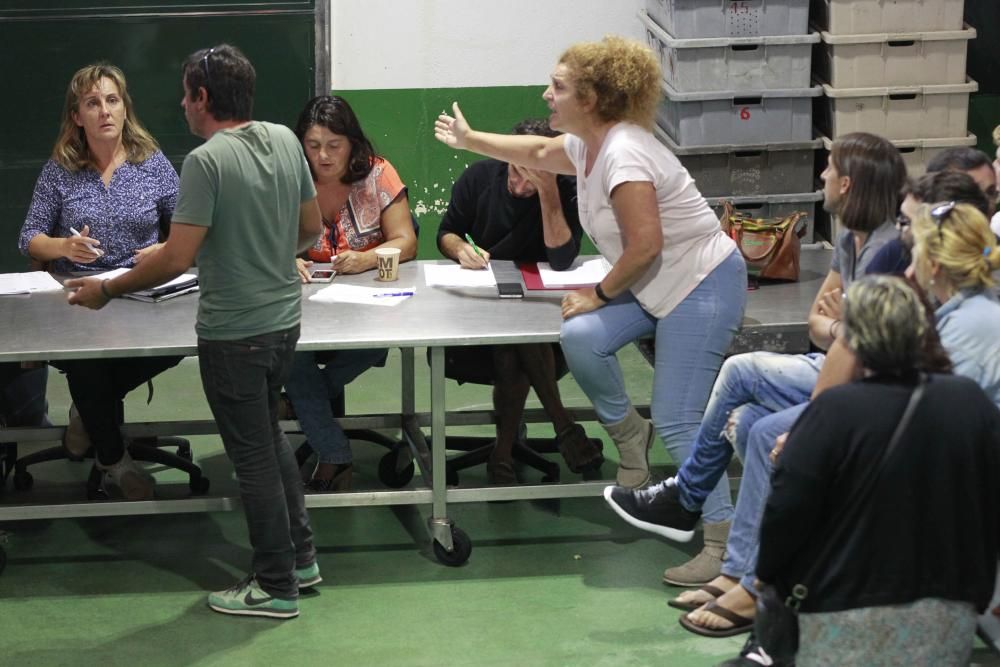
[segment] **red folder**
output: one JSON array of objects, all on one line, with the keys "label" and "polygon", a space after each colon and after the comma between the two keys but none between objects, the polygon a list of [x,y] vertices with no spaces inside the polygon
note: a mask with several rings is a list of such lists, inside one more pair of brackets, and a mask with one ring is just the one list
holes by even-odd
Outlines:
[{"label": "red folder", "polygon": [[531,262],[518,263],[526,290],[559,290],[576,289],[584,287],[592,286],[597,283],[590,282],[584,283],[563,284],[546,286],[543,282],[539,273],[537,263]]}]

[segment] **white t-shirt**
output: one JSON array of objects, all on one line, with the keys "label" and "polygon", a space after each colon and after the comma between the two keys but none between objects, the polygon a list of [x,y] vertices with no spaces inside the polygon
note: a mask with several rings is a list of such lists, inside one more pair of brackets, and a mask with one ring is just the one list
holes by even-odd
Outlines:
[{"label": "white t-shirt", "polygon": [[587,150],[583,141],[572,135],[566,135],[565,150],[577,173],[578,204],[581,224],[604,257],[614,264],[623,254],[622,233],[612,209],[610,197],[615,187],[625,182],[651,182],[655,187],[664,241],[660,257],[630,289],[642,307],[657,319],[666,316],[714,269],[736,249],[735,243],[721,231],[719,220],[698,190],[693,179],[675,156],[649,132],[636,125],[624,122],[611,127],[589,174],[585,174]]}]

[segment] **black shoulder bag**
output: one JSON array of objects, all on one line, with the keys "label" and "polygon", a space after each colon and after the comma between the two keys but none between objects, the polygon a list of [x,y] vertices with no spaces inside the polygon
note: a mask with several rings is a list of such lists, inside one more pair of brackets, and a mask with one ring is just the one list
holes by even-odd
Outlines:
[{"label": "black shoulder bag", "polygon": [[[796,584],[788,597],[783,599],[772,584],[761,583],[757,598],[754,631],[761,646],[777,665],[793,664],[799,643],[798,609],[809,593],[807,583]],[[842,538],[850,526],[854,525],[857,511],[870,493],[887,460],[902,438],[904,432],[912,418],[925,387],[925,378],[921,376],[920,381],[914,389],[904,412],[891,438],[878,463],[870,468],[867,476],[842,513],[839,522],[831,533],[826,545],[802,581],[811,582],[827,562],[835,547],[842,544]]]}]

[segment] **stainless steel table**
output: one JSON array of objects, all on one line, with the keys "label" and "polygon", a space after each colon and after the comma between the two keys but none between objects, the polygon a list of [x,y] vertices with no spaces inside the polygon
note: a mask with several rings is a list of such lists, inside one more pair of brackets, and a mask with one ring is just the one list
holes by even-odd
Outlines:
[{"label": "stainless steel table", "polygon": [[[446,483],[445,424],[491,423],[491,413],[445,412],[444,350],[446,346],[558,341],[561,292],[527,291],[524,299],[498,299],[494,288],[429,288],[424,285],[422,268],[428,261],[402,264],[398,286],[417,286],[417,295],[394,307],[318,303],[304,299],[299,350],[399,347],[403,354],[400,414],[345,418],[345,427],[399,427],[402,431],[426,481],[426,487],[388,491],[309,495],[306,503],[310,508],[359,505],[432,504],[429,529],[438,558],[451,565],[466,561],[472,544],[447,516],[447,502],[593,496],[600,495],[606,481],[482,488],[447,488]],[[148,356],[173,354],[191,356],[197,353],[194,325],[198,299],[186,296],[154,305],[121,299],[96,312],[65,304],[65,293],[38,293],[30,296],[0,297],[0,361],[15,361]],[[733,350],[759,349],[798,352],[808,348],[804,317],[829,265],[830,251],[817,248],[803,249],[802,281],[796,284],[770,285],[750,293],[743,331]],[[47,504],[13,503],[8,495],[0,505],[0,520],[231,510],[239,506],[237,497],[198,497],[155,501]],[[414,349],[427,346],[430,350],[430,414],[416,412],[414,396]],[[173,422],[127,426],[133,435],[215,433],[212,422]],[[53,439],[53,429],[12,429],[18,433],[10,440]],[[492,262],[498,280],[521,280],[517,269],[509,262]],[[376,286],[372,272],[356,276],[337,276],[337,283]],[[592,409],[574,409],[576,418],[593,418]],[[304,298],[321,290],[325,285],[304,286]],[[421,427],[431,426],[431,443],[428,447]],[[403,455],[395,464],[401,469],[412,461]]]}]

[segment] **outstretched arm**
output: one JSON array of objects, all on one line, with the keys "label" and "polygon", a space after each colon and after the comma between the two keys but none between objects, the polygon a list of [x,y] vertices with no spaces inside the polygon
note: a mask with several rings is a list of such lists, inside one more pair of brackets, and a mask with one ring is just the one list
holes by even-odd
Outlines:
[{"label": "outstretched arm", "polygon": [[435,138],[445,144],[453,148],[466,150],[507,162],[532,168],[563,174],[574,175],[576,171],[564,149],[564,135],[552,138],[530,135],[508,135],[480,132],[474,130],[469,126],[456,101],[453,105],[454,117],[442,112],[435,123]]}]

